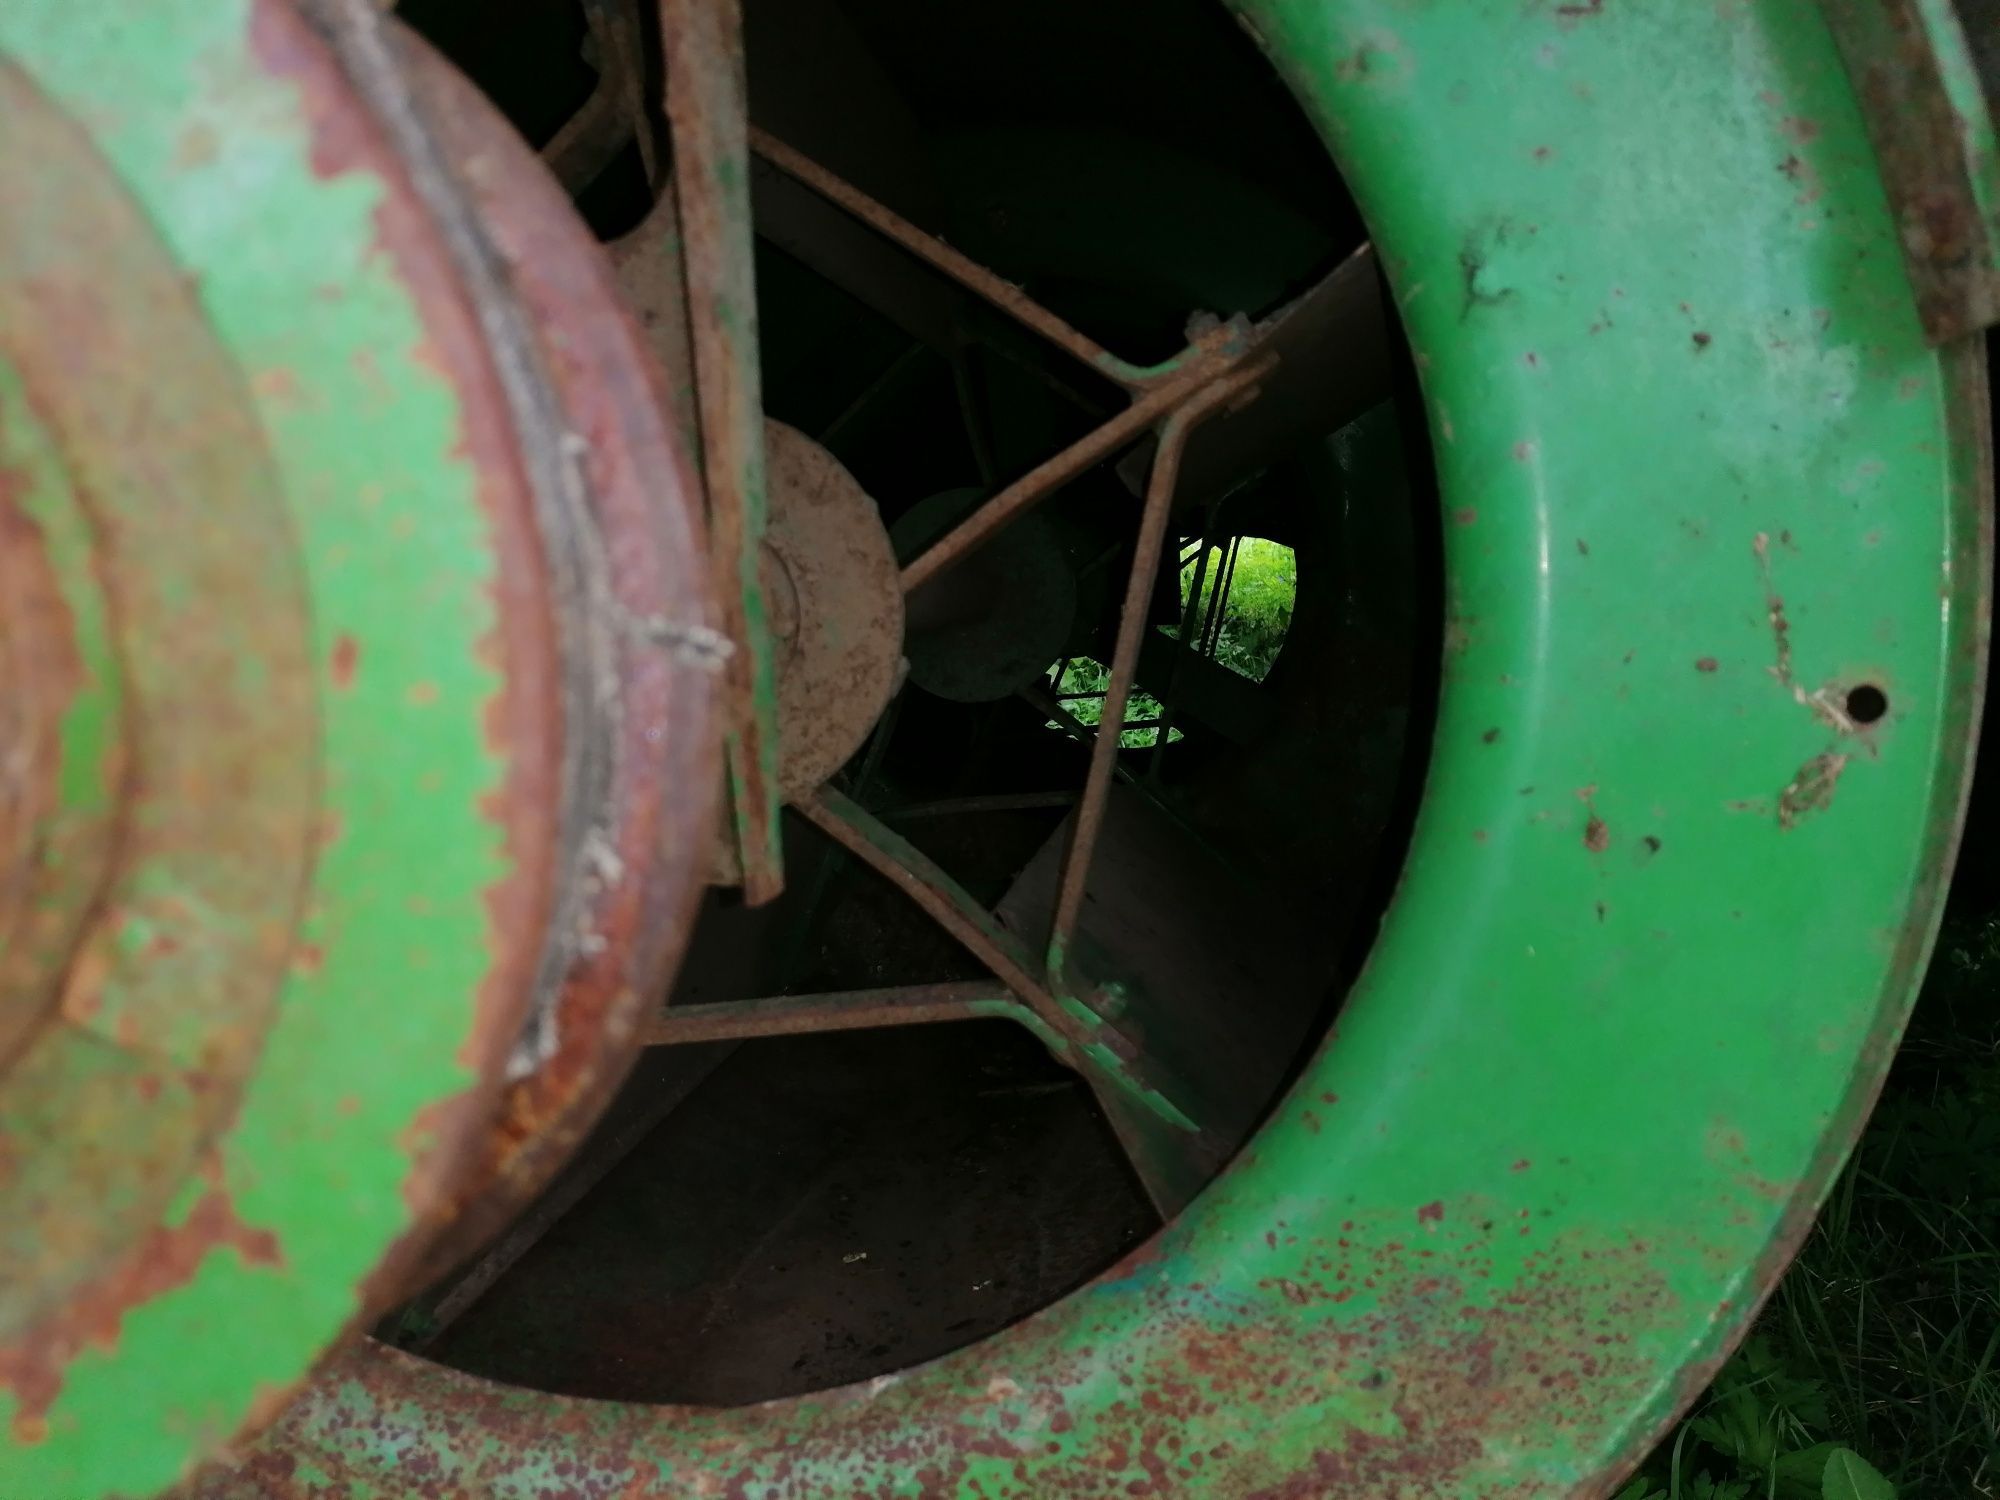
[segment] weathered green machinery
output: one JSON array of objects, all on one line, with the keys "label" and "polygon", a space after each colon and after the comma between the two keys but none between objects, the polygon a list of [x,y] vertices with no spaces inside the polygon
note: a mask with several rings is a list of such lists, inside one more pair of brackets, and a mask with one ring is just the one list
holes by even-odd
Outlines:
[{"label": "weathered green machinery", "polygon": [[[1971,776],[1991,607],[1990,423],[1982,331],[2000,315],[2000,171],[1973,5],[1936,0],[1434,0],[1046,1],[984,14],[899,0],[413,1],[169,0],[127,8],[12,0],[0,18],[0,1498],[517,1496],[1576,1495],[1606,1493],[1721,1358],[1786,1262],[1868,1108],[1926,958]],[[1042,1167],[1068,1200],[946,1164],[916,1192],[905,1259],[961,1266],[954,1243],[1085,1224],[983,1320],[880,1291],[917,1330],[813,1363],[767,1347],[738,1385],[682,1369],[693,1346],[581,1297],[547,1236],[599,1283],[630,1259],[656,1302],[835,1243],[755,1212],[758,1128],[820,1152],[810,1081],[845,1073],[885,1101],[942,1058],[1015,1071],[1070,1112]],[[1300,592],[1282,654],[1261,683],[1224,668],[1213,649],[1243,539],[1291,548]],[[507,1361],[494,1338],[530,1325],[619,1351],[609,1382]],[[584,1213],[648,1171],[676,1244],[631,1257],[636,1209]],[[709,1179],[662,1178],[633,1148],[672,1130]],[[1002,1207],[968,1231],[922,1215],[956,1196]],[[828,1051],[848,1031],[897,1039],[927,1052]],[[693,1094],[757,1102],[681,1126]],[[703,1317],[759,1328],[732,1291]],[[923,1114],[882,1155],[922,1156]]]}]

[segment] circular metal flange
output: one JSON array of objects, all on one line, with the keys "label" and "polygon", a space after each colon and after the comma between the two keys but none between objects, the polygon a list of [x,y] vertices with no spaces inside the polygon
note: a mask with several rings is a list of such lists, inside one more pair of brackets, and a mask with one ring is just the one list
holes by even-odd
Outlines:
[{"label": "circular metal flange", "polygon": [[796,429],[767,418],[765,430],[770,513],[763,544],[763,574],[773,630],[781,735],[780,786],[787,799],[807,794],[825,783],[857,751],[884,710],[902,673],[903,601],[894,552],[875,503],[829,451]]},{"label": "circular metal flange", "polygon": [[433,1247],[418,1282],[441,1272],[507,1223],[542,1188],[599,1116],[638,1054],[640,1020],[658,1004],[689,932],[707,869],[701,853],[719,770],[718,740],[705,730],[713,666],[694,638],[711,622],[698,483],[666,420],[662,380],[600,247],[541,162],[480,90],[412,33],[401,33],[404,60],[418,103],[468,193],[530,324],[585,476],[602,585],[613,621],[608,733],[610,769],[580,855],[565,875],[583,890],[582,925],[589,940],[577,945],[548,1011],[523,1041],[484,1155],[458,1183],[459,1204],[449,1229]]},{"label": "circular metal flange", "polygon": [[[904,604],[894,552],[875,503],[828,449],[797,430],[767,417],[764,423],[768,514],[760,556],[761,583],[770,616],[778,706],[780,792],[787,802],[809,794],[825,784],[858,751],[893,696],[903,673]],[[742,879],[733,831],[726,820],[718,825],[710,877],[721,885]]]},{"label": "circular metal flange", "polygon": [[[1451,618],[1432,779],[1397,896],[1337,1029],[1245,1153],[1152,1244],[1070,1298],[981,1345],[865,1386],[731,1412],[572,1401],[501,1388],[372,1346],[353,1350],[242,1464],[205,1480],[204,1497],[628,1493],[1490,1497],[1603,1491],[1700,1387],[1795,1247],[1878,1085],[1930,946],[1970,770],[1990,603],[1990,456],[1979,350],[1926,348],[1855,99],[1818,7],[1793,0],[1719,6],[1240,0],[1235,9],[1306,105],[1369,219],[1424,381],[1443,496]],[[1888,703],[1870,726],[1835,710],[1860,681]]]},{"label": "circular metal flange", "polygon": [[[394,1298],[441,1227],[466,1212],[465,1172],[488,1161],[508,1061],[517,1058],[577,842],[605,884],[583,907],[614,936],[688,906],[690,839],[664,869],[619,856],[709,821],[715,776],[706,679],[672,664],[673,614],[631,620],[618,794],[586,813],[639,810],[637,844],[572,839],[561,787],[574,630],[552,588],[549,521],[537,509],[482,319],[441,228],[323,45],[281,0],[169,0],[117,34],[68,6],[15,7],[0,18],[0,186],[25,218],[0,241],[0,721],[0,883],[12,900],[0,973],[0,1490],[19,1495],[151,1494],[280,1403],[331,1340]],[[685,518],[649,508],[676,468],[640,365],[563,378],[606,535],[623,540],[614,597],[677,604],[674,580],[702,576]],[[569,979],[562,1000],[595,985],[601,1013],[631,1014],[625,988],[672,946],[665,930]],[[548,343],[549,362],[596,360],[616,335],[594,327]],[[669,814],[658,783],[678,766],[690,777]],[[542,288],[559,307],[565,263],[554,254]]]}]

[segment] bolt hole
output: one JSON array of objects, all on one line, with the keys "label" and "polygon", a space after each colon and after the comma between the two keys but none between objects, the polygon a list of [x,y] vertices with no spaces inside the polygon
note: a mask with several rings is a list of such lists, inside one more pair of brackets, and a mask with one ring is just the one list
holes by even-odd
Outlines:
[{"label": "bolt hole", "polygon": [[1846,695],[1845,704],[1847,715],[1855,724],[1863,726],[1873,725],[1886,715],[1889,705],[1887,696],[1882,689],[1872,684],[1864,683],[1851,688]]}]

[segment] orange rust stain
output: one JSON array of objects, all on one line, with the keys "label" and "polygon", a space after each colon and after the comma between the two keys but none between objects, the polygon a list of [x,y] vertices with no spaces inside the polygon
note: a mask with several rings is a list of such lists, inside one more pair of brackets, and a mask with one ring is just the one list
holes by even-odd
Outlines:
[{"label": "orange rust stain", "polygon": [[1602,853],[1609,847],[1610,837],[1608,826],[1602,819],[1593,814],[1589,818],[1586,824],[1584,836],[1585,847],[1592,853]]},{"label": "orange rust stain", "polygon": [[1416,1216],[1419,1222],[1441,1222],[1444,1217],[1444,1207],[1441,1200],[1436,1200],[1428,1204],[1419,1207],[1416,1212]]},{"label": "orange rust stain", "polygon": [[351,634],[343,634],[335,640],[331,661],[331,676],[335,688],[346,689],[352,685],[358,663],[359,645]]},{"label": "orange rust stain", "polygon": [[216,159],[219,149],[219,138],[213,127],[203,123],[198,123],[184,130],[177,139],[173,165],[182,170],[195,170],[209,165]]},{"label": "orange rust stain", "polygon": [[298,948],[294,958],[293,965],[295,972],[305,975],[316,975],[322,970],[324,963],[324,950],[319,944],[305,943]]},{"label": "orange rust stain", "polygon": [[102,992],[111,967],[111,958],[102,945],[93,943],[86,945],[75,959],[64,982],[59,1007],[62,1015],[74,1024],[88,1028],[102,1008]]},{"label": "orange rust stain", "polygon": [[296,408],[300,403],[300,388],[295,372],[278,366],[254,373],[251,379],[252,390],[258,397],[279,405]]},{"label": "orange rust stain", "polygon": [[1711,656],[1705,656],[1695,661],[1695,668],[1698,672],[1707,673],[1715,673],[1719,668],[1719,663],[1717,659]]},{"label": "orange rust stain", "polygon": [[18,1403],[12,1431],[17,1441],[30,1444],[46,1431],[46,1417],[61,1393],[68,1367],[85,1348],[114,1348],[127,1313],[189,1284],[212,1251],[226,1247],[235,1251],[245,1265],[278,1267],[284,1263],[279,1242],[269,1231],[253,1228],[239,1219],[227,1194],[213,1189],[199,1200],[185,1222],[175,1227],[156,1226],[115,1268],[74,1292],[57,1314],[34,1325],[16,1340],[0,1348],[0,1387],[12,1390]]}]

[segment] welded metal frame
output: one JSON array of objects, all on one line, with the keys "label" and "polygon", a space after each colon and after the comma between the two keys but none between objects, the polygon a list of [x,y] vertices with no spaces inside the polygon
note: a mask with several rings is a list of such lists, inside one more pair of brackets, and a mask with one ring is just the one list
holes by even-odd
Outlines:
[{"label": "welded metal frame", "polygon": [[[933,862],[854,801],[827,787],[794,802],[799,812],[852,855],[899,887],[1004,984],[1015,1003],[999,1010],[1031,1027],[1105,1093],[1146,1102],[1121,1133],[1158,1205],[1171,1213],[1198,1187],[1201,1173],[1187,1160],[1203,1128],[1183,1085],[1164,1079],[1094,1000],[1095,978],[1075,971],[1071,949],[1102,821],[1187,438],[1213,415],[1253,403],[1279,359],[1265,350],[1284,320],[1253,330],[1243,320],[1216,324],[1175,357],[1151,368],[1123,360],[1009,283],[742,116],[743,95],[692,83],[676,105],[672,91],[683,70],[740,71],[741,57],[713,50],[737,32],[737,21],[712,19],[734,0],[667,0],[667,40],[686,33],[700,42],[669,68],[669,104],[693,309],[710,299],[692,268],[727,261],[725,243],[749,235],[748,213],[726,223],[717,201],[691,215],[689,184],[736,179],[740,167],[719,168],[719,143],[745,139],[759,156],[1130,394],[1130,406],[988,499],[902,569],[906,596],[930,584],[1071,480],[1152,433],[1154,447],[1100,723],[1072,824],[1045,953],[1034,957]],[[710,462],[711,515],[722,557],[733,557],[756,526],[740,523],[746,489],[715,478],[742,470],[744,451],[732,443]],[[693,327],[697,383],[755,384],[736,367],[755,363],[754,343],[725,339],[722,319]],[[849,1024],[844,997],[796,997],[796,1006],[747,1008],[732,1033],[755,1036],[760,1023],[796,1032],[820,1016],[831,1029]],[[749,631],[749,659],[769,659],[755,569],[746,568],[735,582],[743,601],[735,628]],[[730,682],[737,723],[758,719],[758,699],[741,673]],[[885,1006],[872,1010],[882,1024],[936,1019],[928,1009]],[[648,1035],[661,1046],[686,1035],[708,1036],[719,1020],[685,1032],[670,1021]],[[739,808],[737,835],[746,874],[755,863]],[[776,888],[769,872],[747,895],[754,903]],[[731,297],[740,308],[753,290],[736,286]],[[704,444],[715,424],[704,405]]]}]

